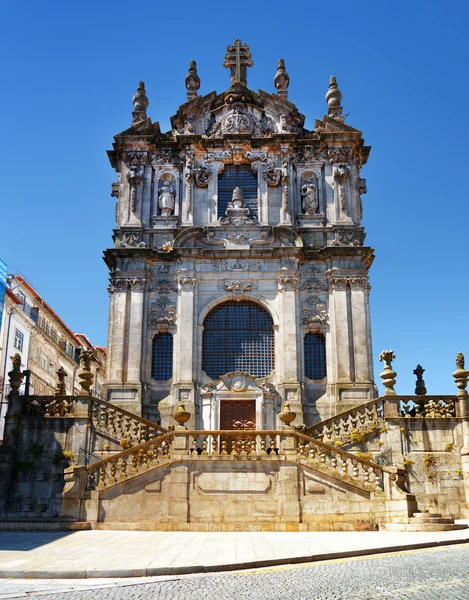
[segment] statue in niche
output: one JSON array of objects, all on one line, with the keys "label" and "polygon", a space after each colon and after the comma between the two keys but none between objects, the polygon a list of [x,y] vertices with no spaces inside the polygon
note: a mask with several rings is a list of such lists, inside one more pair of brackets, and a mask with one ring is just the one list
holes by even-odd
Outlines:
[{"label": "statue in niche", "polygon": [[302,204],[303,213],[308,215],[313,214],[317,214],[319,206],[318,197],[317,184],[317,180],[315,176],[314,176],[304,179],[304,183],[301,188]]},{"label": "statue in niche", "polygon": [[175,206],[175,188],[172,180],[164,179],[160,187],[159,192],[159,198],[158,205],[163,216],[169,216],[173,214]]}]

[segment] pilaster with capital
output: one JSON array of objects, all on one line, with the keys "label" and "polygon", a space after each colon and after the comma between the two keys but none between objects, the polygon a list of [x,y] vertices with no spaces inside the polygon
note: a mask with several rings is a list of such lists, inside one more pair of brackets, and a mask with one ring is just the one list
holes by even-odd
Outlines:
[{"label": "pilaster with capital", "polygon": [[329,285],[329,303],[332,353],[335,358],[333,365],[332,381],[345,382],[351,382],[355,380],[354,356],[353,333],[351,311],[351,293],[346,276],[327,274]]},{"label": "pilaster with capital", "polygon": [[369,292],[370,288],[367,276],[363,275],[349,278],[350,294],[351,315],[353,330],[353,345],[356,382],[373,382],[373,365],[370,314],[369,303]]},{"label": "pilaster with capital", "polygon": [[208,183],[208,189],[207,208],[208,212],[207,217],[207,224],[211,224],[217,222],[218,218],[218,175],[223,171],[224,165],[222,162],[214,161],[210,161],[210,167],[212,174]]},{"label": "pilaster with capital", "polygon": [[146,277],[139,277],[133,279],[130,289],[130,304],[128,336],[127,349],[128,347],[127,358],[127,377],[129,382],[140,382],[141,378],[142,347],[143,329],[143,312],[145,293]]},{"label": "pilaster with capital", "polygon": [[193,271],[184,269],[180,269],[178,273],[178,288],[179,292],[178,296],[177,319],[178,326],[175,338],[175,367],[174,380],[180,382],[192,384],[194,380],[193,369],[194,320],[194,294],[196,282],[196,278]]},{"label": "pilaster with capital", "polygon": [[106,378],[107,382],[123,382],[123,367],[124,337],[126,309],[127,284],[124,277],[116,277],[112,276],[108,290],[110,294],[109,328],[108,337],[108,352],[106,364],[107,375]]}]

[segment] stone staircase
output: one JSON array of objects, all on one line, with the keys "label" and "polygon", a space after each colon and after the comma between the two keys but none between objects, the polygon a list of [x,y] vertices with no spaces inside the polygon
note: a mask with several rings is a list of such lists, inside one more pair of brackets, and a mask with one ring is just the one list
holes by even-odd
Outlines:
[{"label": "stone staircase", "polygon": [[420,511],[415,511],[412,516],[407,519],[401,519],[397,518],[391,523],[387,523],[380,525],[380,530],[389,531],[406,531],[411,532],[424,531],[428,532],[462,530],[468,528],[467,524],[456,524],[453,517],[444,517],[439,513],[432,513],[425,509]]}]

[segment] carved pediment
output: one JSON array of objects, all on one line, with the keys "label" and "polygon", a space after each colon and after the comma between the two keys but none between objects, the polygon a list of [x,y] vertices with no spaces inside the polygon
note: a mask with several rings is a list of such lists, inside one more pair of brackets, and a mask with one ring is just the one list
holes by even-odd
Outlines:
[{"label": "carved pediment", "polygon": [[236,371],[221,376],[219,380],[213,380],[202,385],[200,389],[201,394],[210,394],[216,392],[234,392],[238,393],[249,392],[255,392],[267,394],[276,394],[276,389],[273,384],[266,382],[264,378],[258,379],[254,378],[248,373]]}]

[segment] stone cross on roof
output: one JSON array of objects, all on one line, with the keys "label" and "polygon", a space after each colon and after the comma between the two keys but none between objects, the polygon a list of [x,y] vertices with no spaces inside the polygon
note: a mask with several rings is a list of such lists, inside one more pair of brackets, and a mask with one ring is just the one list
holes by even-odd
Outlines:
[{"label": "stone cross on roof", "polygon": [[227,51],[223,65],[226,68],[230,68],[230,76],[232,84],[239,82],[246,85],[247,81],[247,67],[251,67],[254,63],[251,59],[251,54],[249,51],[249,46],[245,44],[243,46],[240,39],[236,39],[233,45],[227,46]]}]

